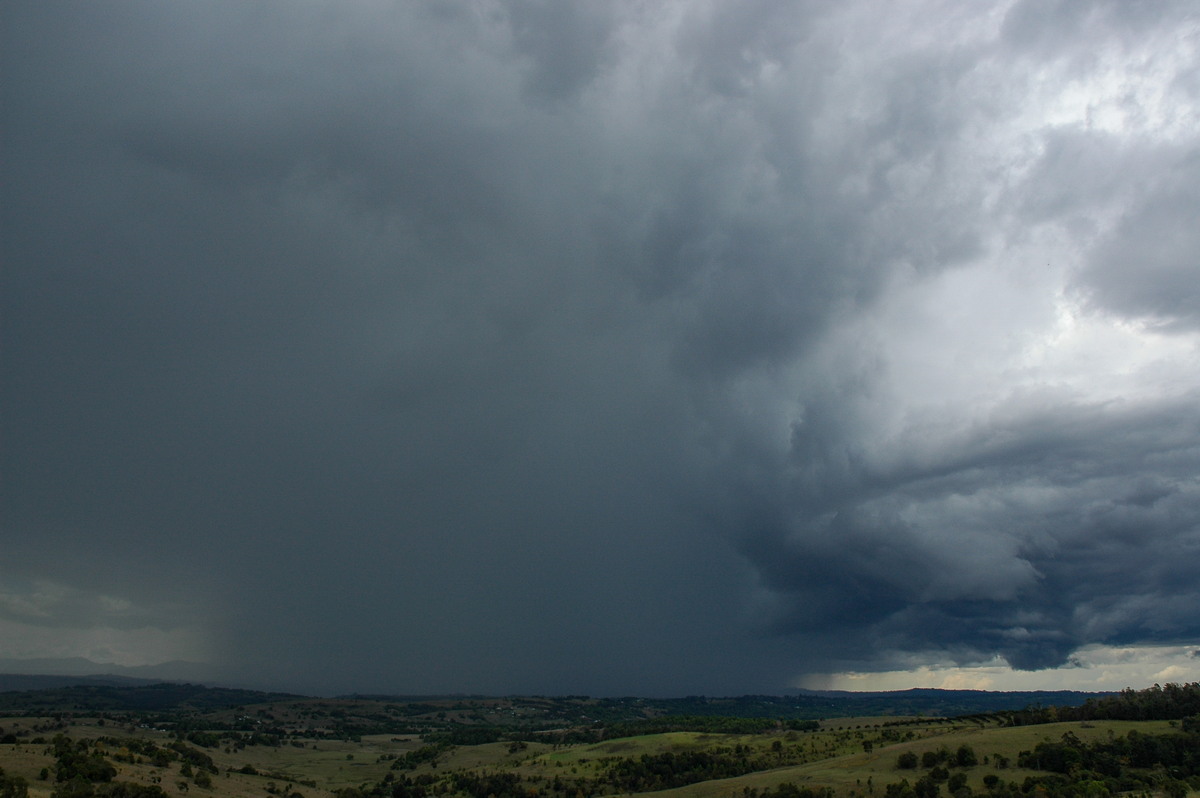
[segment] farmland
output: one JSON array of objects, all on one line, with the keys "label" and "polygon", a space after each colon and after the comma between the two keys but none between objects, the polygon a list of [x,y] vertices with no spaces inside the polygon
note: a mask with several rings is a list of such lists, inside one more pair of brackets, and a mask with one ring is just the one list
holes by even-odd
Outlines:
[{"label": "farmland", "polygon": [[[197,688],[190,694],[178,687],[169,698],[134,693],[138,701],[99,688],[88,691],[34,691],[24,703],[12,693],[0,722],[0,758],[5,798],[141,798],[225,796],[232,798],[420,798],[443,795],[476,798],[589,798],[593,796],[654,794],[663,798],[915,798],[1076,794],[1067,787],[1087,775],[1094,797],[1121,792],[1181,795],[1197,792],[1200,736],[1191,717],[1150,719],[1074,718],[1052,722],[1041,709],[1032,714],[980,713],[955,718],[893,715],[815,719],[751,717],[759,699],[721,715],[669,715],[655,702],[582,698],[310,698],[269,694],[229,694]],[[1193,755],[1175,762],[1156,741],[1159,761],[1139,763],[1127,751],[1148,740],[1168,741]],[[1092,773],[1084,767],[1124,745],[1124,753]]]}]

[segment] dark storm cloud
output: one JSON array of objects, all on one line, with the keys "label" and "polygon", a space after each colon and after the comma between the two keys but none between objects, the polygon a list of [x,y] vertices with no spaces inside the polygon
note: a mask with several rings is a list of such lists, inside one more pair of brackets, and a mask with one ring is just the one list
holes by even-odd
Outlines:
[{"label": "dark storm cloud", "polygon": [[[1122,16],[1018,5],[1002,20],[930,10],[891,17],[853,6],[572,4],[517,2],[366,5],[332,11],[315,4],[18,4],[4,13],[5,190],[3,618],[24,630],[120,623],[70,609],[102,594],[125,626],[161,630],[159,652],[201,628],[226,675],[303,689],[646,692],[778,690],[803,671],[883,667],[927,654],[977,662],[998,653],[1020,668],[1059,665],[1080,645],[1195,640],[1197,546],[1195,384],[1120,404],[1087,393],[1010,391],[979,413],[954,395],[941,415],[893,385],[910,367],[901,355],[844,332],[884,314],[894,299],[1019,244],[1015,226],[1064,228],[1082,255],[1070,289],[1104,312],[1191,328],[1196,318],[1188,235],[1190,138],[1161,144],[1034,124],[1037,155],[1013,156],[997,137],[1021,92],[1062,61],[1061,43],[1127,42]],[[924,367],[940,378],[953,368],[948,342],[935,340]],[[880,338],[899,340],[919,326],[901,316]],[[1144,248],[1147,264],[1135,282],[1123,265]],[[1137,20],[1160,36],[1177,18]]]},{"label": "dark storm cloud", "polygon": [[998,651],[1016,668],[1056,667],[1084,643],[1179,642],[1200,633],[1193,612],[1200,595],[1190,576],[1200,564],[1200,540],[1195,521],[1200,499],[1194,476],[1198,463],[1194,437],[1200,426],[1193,394],[1182,402],[1132,411],[1102,407],[1016,408],[1006,421],[986,430],[969,430],[934,448],[918,439],[903,441],[899,462],[881,463],[877,453],[816,451],[799,440],[801,487],[793,495],[812,497],[795,516],[750,534],[744,548],[782,600],[772,621],[779,632],[817,634],[851,666],[862,653],[856,641],[865,638],[902,652],[926,647],[948,650],[967,660]]},{"label": "dark storm cloud", "polygon": [[505,5],[516,51],[528,61],[525,83],[535,95],[551,100],[565,100],[575,95],[592,81],[604,64],[614,21],[610,15],[618,6],[554,3],[547,0],[515,0]]}]

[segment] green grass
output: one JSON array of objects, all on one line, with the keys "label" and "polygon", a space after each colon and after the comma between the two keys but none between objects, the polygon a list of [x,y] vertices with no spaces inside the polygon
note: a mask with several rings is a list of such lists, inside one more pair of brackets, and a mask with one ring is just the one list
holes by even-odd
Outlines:
[{"label": "green grass", "polygon": [[[1062,723],[1011,728],[962,721],[953,723],[932,721],[919,725],[885,726],[877,719],[849,719],[823,725],[821,731],[742,735],[672,732],[568,746],[532,742],[520,747],[506,742],[452,748],[440,756],[435,767],[427,763],[403,775],[444,775],[456,771],[490,772],[512,771],[529,780],[593,778],[614,758],[636,759],[644,755],[746,746],[753,756],[779,761],[781,766],[729,779],[700,783],[652,794],[660,798],[741,798],[744,788],[764,789],[789,781],[800,786],[831,787],[839,798],[882,798],[885,786],[900,779],[917,780],[927,770],[898,770],[897,757],[908,750],[918,755],[944,747],[953,753],[960,745],[970,745],[980,763],[966,770],[969,786],[981,794],[986,774],[1018,782],[1034,772],[1016,768],[1018,755],[1044,741],[1057,741],[1068,731],[1085,741],[1123,735],[1134,729],[1147,734],[1167,732],[1171,723],[1108,721]],[[204,749],[220,771],[209,790],[190,784],[186,792],[180,788],[179,762],[161,769],[145,762],[137,764],[115,762],[119,780],[159,785],[173,798],[272,798],[267,788],[286,795],[295,791],[307,798],[327,798],[341,788],[373,784],[388,776],[394,759],[425,744],[415,736],[371,735],[358,741],[304,740],[302,746],[249,746],[241,750]],[[31,798],[51,798],[55,762],[47,744],[31,745],[27,734],[18,745],[0,745],[0,767],[29,781]],[[64,731],[72,738],[141,737],[166,746],[173,738],[165,732],[78,719]],[[48,740],[59,731],[48,718],[0,718],[5,731],[27,730]],[[237,773],[245,764],[255,768],[260,775]],[[50,781],[38,780],[41,768],[50,768]],[[996,767],[1002,757],[1009,759],[1009,768]],[[864,751],[865,740],[874,744],[871,752]],[[885,742],[885,733],[901,739]]]},{"label": "green grass", "polygon": [[[993,772],[1003,780],[1020,782],[1037,772],[1015,767],[1018,753],[1034,749],[1038,742],[1059,740],[1068,731],[1084,741],[1123,735],[1133,729],[1149,734],[1167,732],[1170,728],[1169,722],[1097,721],[1093,723],[1062,723],[1011,728],[983,727],[965,724],[955,727],[932,726],[913,730],[928,736],[875,748],[870,754],[862,750],[822,759],[814,763],[762,771],[730,779],[700,783],[650,794],[660,798],[741,798],[744,788],[765,789],[788,781],[799,786],[830,787],[840,796],[883,796],[885,785],[905,779],[912,783],[928,771],[919,767],[915,770],[899,770],[896,765],[897,757],[908,750],[920,754],[945,746],[951,753],[964,744],[973,747],[981,763],[966,770],[969,786],[978,793],[985,792],[983,777]],[[996,768],[997,756],[1010,759],[1009,768]],[[988,764],[981,764],[986,755]]]}]

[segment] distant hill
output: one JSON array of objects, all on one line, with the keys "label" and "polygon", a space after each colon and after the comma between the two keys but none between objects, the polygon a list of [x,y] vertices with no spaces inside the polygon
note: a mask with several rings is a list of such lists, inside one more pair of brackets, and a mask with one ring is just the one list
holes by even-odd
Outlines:
[{"label": "distant hill", "polygon": [[164,683],[131,685],[110,685],[93,683],[13,692],[0,692],[0,711],[53,712],[179,711],[184,710],[207,711],[249,704],[257,704],[302,698],[292,694],[237,689],[205,687],[200,685]]},{"label": "distant hill", "polygon": [[158,681],[117,675],[99,675],[81,676],[59,675],[0,674],[0,693],[34,691],[85,685],[90,686],[123,687],[143,686],[156,683]]},{"label": "distant hill", "polygon": [[995,692],[971,690],[912,689],[901,691],[877,692],[806,691],[784,696],[755,695],[719,698],[695,696],[679,699],[639,699],[640,706],[658,715],[678,715],[814,719],[859,716],[927,716],[948,717],[1024,709],[1031,706],[1079,706],[1089,699],[1105,694],[1073,691],[1033,691]]},{"label": "distant hill", "polygon": [[[943,795],[991,798],[1136,794],[1184,797],[1200,773],[1200,684],[1170,684],[1091,697],[1081,706],[999,711],[957,717],[833,717],[851,706],[890,709],[1017,706],[1035,697],[1059,702],[1080,693],[928,690],[667,699],[460,695],[309,698],[180,684],[75,686],[0,695],[0,700],[17,703],[0,734],[0,798],[50,793],[51,785],[37,787],[35,780],[71,775],[55,792],[91,798],[190,794],[214,796],[309,796],[313,798],[437,798],[441,796],[574,798],[629,795],[782,798],[908,798]],[[797,713],[830,712],[832,723],[796,719]],[[110,713],[79,708],[132,706]]]},{"label": "distant hill", "polygon": [[124,666],[111,663],[99,663],[82,657],[27,659],[0,658],[0,678],[5,678],[9,675],[25,675],[119,679],[123,677],[140,681],[144,683],[170,681],[200,683],[212,683],[225,680],[217,679],[213,667],[200,663],[181,661],[174,661],[142,666]]},{"label": "distant hill", "polygon": [[[356,696],[343,698],[363,705],[424,707],[431,699],[451,707],[526,707],[526,718],[539,717],[557,723],[609,724],[679,716],[805,720],[842,717],[895,716],[950,717],[1022,710],[1032,707],[1076,707],[1103,694],[1064,691],[994,692],[971,690],[916,689],[903,691],[863,693],[837,692],[808,692],[784,696],[751,695],[735,697],[693,696],[671,699],[561,697],[447,698],[438,699],[391,696]],[[0,677],[0,711],[48,712],[211,711],[236,706],[300,700],[307,697],[286,693],[204,686],[190,683],[154,683],[122,676],[96,676],[12,675]]]},{"label": "distant hill", "polygon": [[830,708],[851,709],[853,715],[891,714],[906,715],[932,715],[948,717],[1022,709],[1034,706],[1080,706],[1088,700],[1111,693],[1071,691],[1008,691],[954,690],[930,688],[918,688],[900,691],[860,692],[836,691],[805,691],[800,694],[816,700],[828,700]]}]

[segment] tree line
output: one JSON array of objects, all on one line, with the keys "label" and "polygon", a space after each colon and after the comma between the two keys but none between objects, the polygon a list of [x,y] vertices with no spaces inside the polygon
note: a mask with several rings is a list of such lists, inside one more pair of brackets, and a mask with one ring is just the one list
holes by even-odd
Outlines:
[{"label": "tree line", "polygon": [[[1017,763],[1019,767],[1039,772],[1020,781],[1004,781],[996,774],[989,774],[983,778],[987,798],[1105,798],[1123,793],[1163,793],[1169,798],[1184,798],[1190,789],[1200,790],[1200,715],[1183,719],[1178,730],[1160,734],[1149,734],[1133,730],[1124,735],[1085,743],[1071,732],[1065,733],[1058,742],[1039,742],[1032,750],[1019,752]],[[970,798],[974,795],[962,772],[951,775],[939,762],[954,766],[973,761],[973,753],[965,756],[962,749],[943,760],[934,752],[926,752],[919,763],[932,769],[911,784],[905,779],[887,786],[884,798],[940,798],[944,786],[951,798]],[[907,752],[897,760],[897,769],[914,769],[919,761],[915,753]]]},{"label": "tree line", "polygon": [[1079,706],[1034,706],[1019,711],[998,714],[1010,725],[1027,725],[1068,721],[1119,720],[1178,720],[1200,714],[1200,682],[1182,684],[1168,683],[1141,690],[1126,689],[1116,694],[1090,698]]}]

